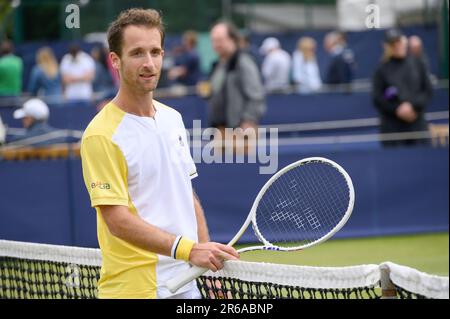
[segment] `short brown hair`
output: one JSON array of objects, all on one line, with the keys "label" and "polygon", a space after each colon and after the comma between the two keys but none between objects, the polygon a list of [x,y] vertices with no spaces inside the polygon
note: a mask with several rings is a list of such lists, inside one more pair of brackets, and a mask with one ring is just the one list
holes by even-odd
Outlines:
[{"label": "short brown hair", "polygon": [[110,52],[114,52],[121,57],[123,38],[123,32],[126,27],[130,25],[139,26],[144,26],[158,29],[161,34],[161,46],[164,46],[165,33],[161,15],[158,11],[151,9],[132,8],[121,12],[117,19],[113,22],[111,24],[107,32],[108,43]]}]

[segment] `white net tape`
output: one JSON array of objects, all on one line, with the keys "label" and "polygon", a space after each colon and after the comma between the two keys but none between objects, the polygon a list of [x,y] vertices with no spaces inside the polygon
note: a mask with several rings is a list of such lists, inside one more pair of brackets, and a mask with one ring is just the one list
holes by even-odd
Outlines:
[{"label": "white net tape", "polygon": [[377,285],[380,278],[380,273],[378,265],[365,265],[345,267],[322,267],[300,266],[250,262],[236,261],[230,261],[225,263],[224,269],[214,273],[210,271],[205,274],[205,276],[218,277],[228,277],[253,282],[267,282],[277,284],[303,287],[308,288],[344,288],[371,287]]},{"label": "white net tape", "polygon": [[[409,292],[430,298],[449,299],[449,278],[427,274],[411,268],[390,262],[386,262],[379,265],[372,264],[343,267],[318,267],[235,261],[228,261],[222,270],[215,272],[208,271],[204,276],[231,278],[252,282],[265,282],[282,285],[321,289],[327,288],[332,289],[339,289],[369,287],[378,287],[384,273],[388,274],[390,280],[397,286]],[[0,258],[8,257],[31,260],[49,261],[101,267],[101,253],[99,249],[28,243],[0,240]]]},{"label": "white net tape", "polygon": [[386,262],[380,265],[380,268],[384,268],[389,270],[390,274],[389,276],[391,281],[397,286],[402,288],[407,291],[434,299],[449,299],[449,277],[445,277],[427,274],[412,268],[400,265],[390,262]]}]

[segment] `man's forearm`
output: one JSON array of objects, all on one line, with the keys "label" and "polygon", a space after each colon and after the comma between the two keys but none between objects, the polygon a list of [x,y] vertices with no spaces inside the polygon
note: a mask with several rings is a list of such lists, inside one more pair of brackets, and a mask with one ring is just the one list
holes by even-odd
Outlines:
[{"label": "man's forearm", "polygon": [[204,243],[209,241],[210,239],[205,216],[204,217],[204,212],[199,199],[194,190],[193,194],[194,200],[194,205],[197,222],[197,229],[198,239],[200,243]]},{"label": "man's forearm", "polygon": [[171,250],[177,236],[145,222],[145,221],[129,212],[128,208],[124,206],[101,206],[100,209],[103,217],[111,233],[115,236],[138,247],[162,255],[171,256]]}]

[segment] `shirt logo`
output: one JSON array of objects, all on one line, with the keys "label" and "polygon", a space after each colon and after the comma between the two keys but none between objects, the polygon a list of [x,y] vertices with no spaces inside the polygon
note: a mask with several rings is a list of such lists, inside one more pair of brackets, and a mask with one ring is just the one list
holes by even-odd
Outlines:
[{"label": "shirt logo", "polygon": [[181,146],[184,147],[184,143],[182,139],[181,135],[179,135],[178,139]]},{"label": "shirt logo", "polygon": [[111,188],[109,183],[104,183],[100,181],[95,182],[91,183],[91,188],[93,189],[97,188],[102,189],[111,189]]}]

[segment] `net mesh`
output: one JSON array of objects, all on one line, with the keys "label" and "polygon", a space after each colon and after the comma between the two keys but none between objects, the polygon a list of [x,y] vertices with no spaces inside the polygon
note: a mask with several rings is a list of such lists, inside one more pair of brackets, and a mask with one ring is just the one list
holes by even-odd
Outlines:
[{"label": "net mesh", "polygon": [[[408,267],[397,265],[389,262],[378,265],[364,265],[345,267],[312,267],[236,261],[229,261],[221,271],[206,273],[196,281],[204,299],[376,299],[386,297],[414,299],[430,298],[449,299],[449,278],[445,277],[429,275]],[[15,299],[70,299],[97,298],[97,282],[100,275],[101,255],[99,249],[94,249],[14,242],[0,240],[0,298]],[[395,293],[387,296],[385,291]]]}]

